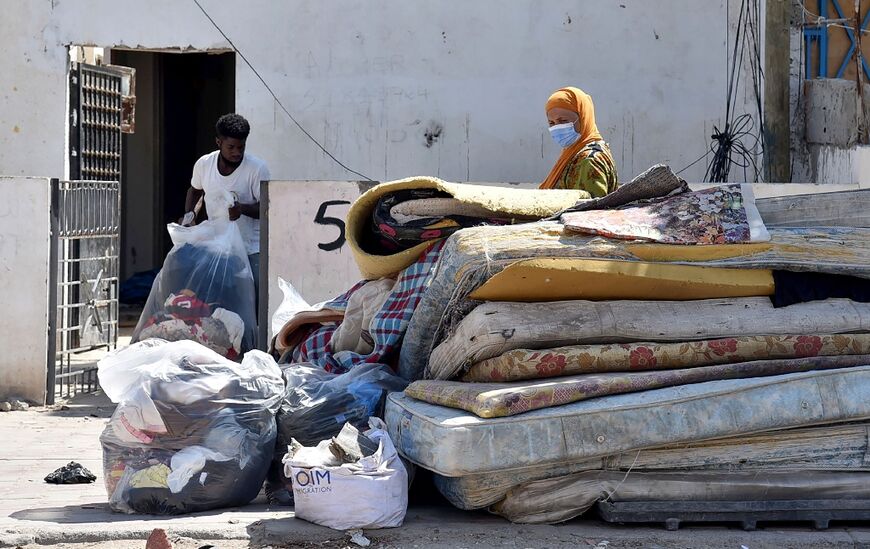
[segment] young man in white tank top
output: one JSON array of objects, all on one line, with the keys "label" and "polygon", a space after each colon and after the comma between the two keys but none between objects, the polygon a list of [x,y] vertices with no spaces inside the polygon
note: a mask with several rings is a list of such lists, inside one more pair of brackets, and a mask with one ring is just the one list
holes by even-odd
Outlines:
[{"label": "young man in white tank top", "polygon": [[[238,114],[226,114],[218,119],[216,126],[216,142],[218,150],[201,157],[194,165],[190,188],[186,196],[184,224],[192,224],[195,217],[194,210],[199,200],[204,194],[207,214],[212,219],[227,218],[238,223],[246,248],[251,265],[257,297],[259,297],[259,254],[260,224],[259,220],[260,182],[271,178],[265,161],[245,152],[246,140],[250,132],[250,126],[247,120]],[[233,198],[234,204],[225,211],[221,208],[211,208],[209,203],[211,198],[218,199],[226,194],[227,190]]]}]

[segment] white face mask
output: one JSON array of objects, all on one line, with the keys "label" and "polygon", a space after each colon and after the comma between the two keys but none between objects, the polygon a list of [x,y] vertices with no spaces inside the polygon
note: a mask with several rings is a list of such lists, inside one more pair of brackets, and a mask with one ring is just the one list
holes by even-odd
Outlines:
[{"label": "white face mask", "polygon": [[580,138],[580,134],[575,129],[573,123],[565,123],[552,126],[549,129],[552,138],[561,148],[566,148],[575,143]]}]

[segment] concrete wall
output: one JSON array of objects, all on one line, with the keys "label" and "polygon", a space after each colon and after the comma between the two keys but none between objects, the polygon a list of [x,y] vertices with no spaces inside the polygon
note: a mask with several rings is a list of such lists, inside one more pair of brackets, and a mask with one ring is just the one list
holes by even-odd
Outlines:
[{"label": "concrete wall", "polygon": [[[202,0],[205,7],[272,86],[279,98],[315,137],[345,163],[373,179],[387,180],[421,173],[458,181],[541,181],[559,152],[547,135],[542,103],[550,92],[561,85],[577,84],[595,97],[601,131],[612,147],[624,181],[656,162],[668,162],[678,170],[704,154],[713,124],[720,124],[725,108],[728,28],[737,9],[724,0],[623,0],[615,3],[590,0],[478,0],[474,2],[435,2],[392,0],[322,2],[318,0],[253,0],[244,4]],[[117,0],[6,0],[0,30],[5,53],[0,62],[0,172],[61,175],[64,159],[66,44],[207,50],[229,47],[192,2]],[[255,129],[248,148],[268,161],[275,179],[355,179],[320,152],[287,118],[250,69],[240,61],[237,65],[237,110],[249,117]],[[699,180],[705,171],[703,161],[683,174]],[[751,110],[752,97],[741,94],[742,107]]]},{"label": "concrete wall", "polygon": [[[870,187],[870,147],[860,144],[868,138],[859,134],[859,126],[867,132],[870,119],[870,86],[864,84],[862,120],[858,115],[859,93],[854,81],[855,73],[851,66],[842,79],[807,79],[805,68],[805,56],[801,5],[795,1],[792,6],[792,25],[790,33],[789,103],[791,131],[791,180],[795,182],[811,182],[823,184],[849,184]],[[845,34],[840,28],[831,27],[828,34],[840,43],[831,47],[830,54],[829,76],[833,76],[842,59]],[[867,2],[863,0],[861,12],[866,13]],[[812,11],[815,7],[806,2],[807,7]],[[844,8],[851,14],[851,4]],[[834,65],[835,50],[838,57]]]},{"label": "concrete wall", "polygon": [[[312,304],[332,298],[347,290],[360,276],[350,250],[342,237],[341,227],[329,222],[322,224],[315,221],[320,210],[324,213],[321,217],[337,218],[343,224],[351,203],[363,193],[368,186],[360,183],[344,182],[270,181],[268,185],[268,219],[269,292],[270,296],[281,295],[277,281],[278,276],[289,282]],[[337,249],[323,250],[336,242],[342,245]],[[270,318],[277,305],[270,299]]]},{"label": "concrete wall", "polygon": [[58,34],[59,30],[51,21],[52,13],[49,9],[53,3],[17,1],[3,5],[4,14],[0,19],[0,39],[6,54],[0,57],[0,122],[0,174],[62,177],[65,165],[66,106],[67,52]]},{"label": "concrete wall", "polygon": [[0,200],[0,305],[4,313],[0,316],[0,388],[0,400],[17,396],[42,405],[45,399],[48,332],[49,249],[50,239],[50,180],[41,178],[0,177],[0,196],[12,198]]},{"label": "concrete wall", "polygon": [[870,188],[870,146],[864,145],[857,145],[850,148],[828,145],[820,145],[810,144],[806,147],[809,161],[808,172],[802,180],[825,184],[854,184],[864,188]]}]

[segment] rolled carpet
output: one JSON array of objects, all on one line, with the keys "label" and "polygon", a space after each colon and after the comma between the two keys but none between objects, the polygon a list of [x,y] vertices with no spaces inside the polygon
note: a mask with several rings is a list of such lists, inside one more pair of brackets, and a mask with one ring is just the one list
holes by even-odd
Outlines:
[{"label": "rolled carpet", "polygon": [[423,242],[409,249],[393,254],[381,255],[364,250],[361,244],[367,227],[372,222],[372,214],[380,199],[388,194],[410,189],[436,189],[463,203],[475,206],[491,212],[528,217],[545,218],[591,196],[585,191],[575,190],[542,190],[450,183],[431,177],[413,177],[375,186],[357,199],[351,207],[346,222],[348,243],[364,278],[375,279],[394,275],[414,263],[429,244]]}]

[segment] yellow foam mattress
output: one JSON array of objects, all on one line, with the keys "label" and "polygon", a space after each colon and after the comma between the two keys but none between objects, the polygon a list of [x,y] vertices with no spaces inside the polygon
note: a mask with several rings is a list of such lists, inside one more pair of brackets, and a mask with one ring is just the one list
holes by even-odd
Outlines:
[{"label": "yellow foam mattress", "polygon": [[488,301],[536,302],[566,300],[689,300],[773,295],[774,286],[772,270],[725,268],[629,261],[559,258],[537,258],[515,262],[491,278],[470,295],[470,299]]}]

